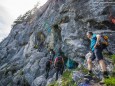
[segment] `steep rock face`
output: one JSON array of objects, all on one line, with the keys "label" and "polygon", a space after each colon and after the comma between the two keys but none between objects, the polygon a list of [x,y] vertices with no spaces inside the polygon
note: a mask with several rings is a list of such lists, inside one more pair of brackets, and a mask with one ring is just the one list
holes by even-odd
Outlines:
[{"label": "steep rock face", "polygon": [[[66,57],[70,58],[78,62],[79,63],[81,63],[81,57],[85,56],[85,55],[89,49],[88,47],[89,43],[85,35],[87,31],[91,30],[92,31],[98,31],[95,33],[100,33],[100,31],[102,31],[109,36],[110,40],[109,39],[110,43],[109,49],[114,53],[115,53],[115,34],[114,29],[115,31],[115,25],[109,21],[109,14],[110,14],[108,10],[109,9],[115,10],[114,7],[112,8],[112,4],[101,4],[97,4],[98,2],[102,2],[105,0],[98,0],[95,4],[93,0],[48,0],[48,2],[43,6],[38,9],[37,8],[32,10],[28,12],[25,16],[21,17],[20,21],[15,22],[15,23],[8,37],[3,40],[0,44],[0,85],[3,86],[8,86],[6,85],[15,86],[25,84],[35,86],[43,86],[45,85],[47,80],[45,80],[43,76],[45,72],[45,63],[48,57],[46,54],[47,53],[49,48],[54,48],[54,49],[57,53],[61,47],[63,52],[64,52]],[[56,28],[56,24],[58,24],[59,28]],[[51,78],[54,73],[52,71]],[[37,46],[38,49],[36,49],[36,44]]]}]

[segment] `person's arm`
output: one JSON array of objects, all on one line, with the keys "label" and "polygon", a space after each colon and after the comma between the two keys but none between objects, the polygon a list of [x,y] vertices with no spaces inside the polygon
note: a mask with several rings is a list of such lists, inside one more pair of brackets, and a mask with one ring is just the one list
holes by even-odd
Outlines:
[{"label": "person's arm", "polygon": [[100,35],[96,35],[97,40],[95,46],[94,47],[95,49],[97,45],[100,45],[99,41],[100,41],[101,36]]},{"label": "person's arm", "polygon": [[62,57],[63,64],[64,66],[64,59]]},{"label": "person's arm", "polygon": [[54,62],[54,68],[56,63],[56,58]]}]

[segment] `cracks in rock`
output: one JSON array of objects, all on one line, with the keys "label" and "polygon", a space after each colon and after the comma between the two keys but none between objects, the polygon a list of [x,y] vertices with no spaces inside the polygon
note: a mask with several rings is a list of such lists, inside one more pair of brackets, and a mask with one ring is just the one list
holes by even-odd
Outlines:
[{"label": "cracks in rock", "polygon": [[113,24],[108,20],[103,21],[99,22],[98,23],[95,19],[91,19],[86,21],[89,23],[89,27],[91,28],[91,27],[95,28],[99,30],[107,30],[105,29],[115,30],[114,27],[115,29],[115,25]]}]

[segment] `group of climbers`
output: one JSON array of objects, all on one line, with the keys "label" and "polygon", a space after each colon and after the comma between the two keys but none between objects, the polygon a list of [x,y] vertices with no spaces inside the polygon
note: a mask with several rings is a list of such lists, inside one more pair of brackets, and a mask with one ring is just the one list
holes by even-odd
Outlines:
[{"label": "group of climbers", "polygon": [[[99,64],[102,70],[103,78],[101,82],[100,80],[100,83],[104,83],[104,79],[108,77],[107,67],[105,63],[104,58],[102,54],[103,50],[106,49],[107,51],[108,41],[108,37],[106,36],[95,34],[92,33],[94,32],[87,32],[87,35],[86,33],[88,40],[89,38],[91,42],[90,44],[91,52],[90,52],[91,54],[87,60],[88,68],[89,72],[88,70],[88,74],[87,74],[83,77],[87,77],[92,76],[93,72],[92,74],[92,61],[95,61],[93,60],[98,59]],[[62,54],[58,54],[58,55],[56,58],[55,55],[56,54],[53,49],[49,49],[51,50],[49,52],[50,56],[47,62],[46,63],[46,78],[48,78],[49,72],[51,68],[52,63],[56,71],[56,80],[58,79],[59,73],[62,75],[64,70],[64,58],[60,55]],[[70,61],[71,63],[68,67],[70,68],[74,66],[70,66],[73,65],[75,66],[76,64],[72,63],[72,62],[71,59],[68,59],[67,64],[68,65]],[[78,66],[78,63],[77,65]]]},{"label": "group of climbers", "polygon": [[51,69],[51,67],[52,65],[54,69],[55,67],[56,75],[56,80],[57,80],[60,73],[62,75],[63,74],[64,66],[64,60],[60,53],[59,53],[57,57],[55,57],[55,53],[53,49],[50,49],[49,54],[50,54],[49,58],[46,63],[46,69],[45,67],[46,71],[46,80],[48,78],[50,69]]},{"label": "group of climbers", "polygon": [[46,80],[48,78],[50,70],[52,70],[52,68],[55,68],[56,74],[56,80],[58,80],[58,76],[63,74],[63,72],[65,68],[72,69],[77,67],[78,65],[79,64],[69,58],[66,57],[62,51],[60,47],[57,53],[54,53],[56,52],[52,49],[50,49],[49,52],[49,57],[47,61],[46,62],[46,69],[45,67],[46,71]]},{"label": "group of climbers", "polygon": [[[87,38],[90,39],[91,43],[90,44],[91,52],[89,53],[91,53],[89,57],[91,58],[87,58],[88,69],[88,71],[89,69],[88,74],[87,74],[83,77],[87,77],[92,76],[93,73],[92,72],[93,64],[92,66],[92,61],[95,61],[93,60],[98,59],[98,61],[102,71],[103,77],[102,81],[100,81],[100,83],[104,83],[104,79],[108,77],[107,67],[105,63],[104,58],[102,53],[105,48],[109,53],[109,54],[113,54],[112,53],[108,51],[107,46],[109,45],[108,42],[108,37],[106,36],[95,34],[94,33],[89,31],[89,32],[86,33]],[[60,48],[58,54],[56,53],[55,52],[53,49],[50,49],[49,52],[49,58],[46,63],[46,69],[45,67],[46,71],[46,80],[49,76],[49,70],[50,72],[52,65],[54,69],[55,67],[56,73],[56,80],[58,79],[59,73],[62,75],[64,70],[65,65],[70,69],[79,65],[75,63],[77,62],[75,62],[68,58],[68,60],[64,60],[66,59],[62,57],[64,57],[62,54],[62,52]],[[45,37],[40,37],[43,38]]]},{"label": "group of climbers", "polygon": [[[95,61],[93,60],[98,59],[98,61],[102,71],[103,77],[102,81],[100,81],[100,83],[104,83],[104,79],[108,77],[107,67],[105,63],[104,58],[102,53],[105,48],[109,53],[109,54],[113,54],[112,53],[108,51],[107,46],[109,45],[108,40],[108,36],[104,36],[100,34],[94,34],[94,33],[89,31],[89,32],[86,33],[87,38],[90,39],[91,43],[90,42],[91,53],[90,51],[91,55],[92,56],[88,56],[91,57],[87,59],[88,69],[88,71],[89,69],[88,74],[87,74],[83,77],[87,77],[92,75],[92,67],[93,69],[92,61]],[[61,48],[59,48],[58,54],[53,51],[55,50],[51,49],[49,51],[49,58],[46,63],[46,78],[48,78],[50,69],[51,69],[52,64],[54,69],[55,67],[56,73],[56,80],[58,79],[59,73],[62,75],[64,70],[65,65],[68,65],[66,66],[70,69],[74,67],[78,66],[78,64],[70,59],[69,58],[66,62],[65,59],[64,57],[63,59],[63,55],[61,53]],[[40,37],[39,35],[40,38],[39,39],[40,41],[39,46],[42,46],[43,43],[45,39],[45,36],[41,33],[39,33]],[[39,48],[42,49],[41,47]]]}]

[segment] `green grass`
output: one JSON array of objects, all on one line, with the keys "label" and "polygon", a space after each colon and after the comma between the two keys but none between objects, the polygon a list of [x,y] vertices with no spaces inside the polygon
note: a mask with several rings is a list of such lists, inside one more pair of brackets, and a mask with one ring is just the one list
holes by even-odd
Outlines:
[{"label": "green grass", "polygon": [[107,79],[105,79],[105,82],[106,86],[115,86],[115,77],[111,77]]},{"label": "green grass", "polygon": [[[114,78],[115,74],[115,66],[112,72],[112,74],[110,78],[105,79],[105,82],[106,86],[115,86],[115,76]],[[112,55],[108,55],[108,59],[109,57],[111,59],[113,64],[115,65],[115,55],[110,56]],[[107,57],[107,56],[106,55],[106,57]]]},{"label": "green grass", "polygon": [[112,61],[114,65],[115,63],[115,55],[112,55]]},{"label": "green grass", "polygon": [[80,71],[85,74],[89,73],[88,72],[88,70],[89,69],[85,68],[82,64],[80,68],[76,68],[75,71]]},{"label": "green grass", "polygon": [[[73,82],[72,77],[72,71],[68,70],[66,70],[63,74],[61,80],[62,78],[62,81],[61,86],[76,86],[76,84],[77,83]],[[56,81],[52,83],[47,86],[59,86],[57,82]]]},{"label": "green grass", "polygon": [[68,70],[66,70],[63,75],[62,78],[62,86],[76,86],[76,84],[72,79],[72,71]]},{"label": "green grass", "polygon": [[68,86],[70,83],[72,79],[71,71],[67,70],[66,70],[63,75],[62,78],[62,86]]}]

